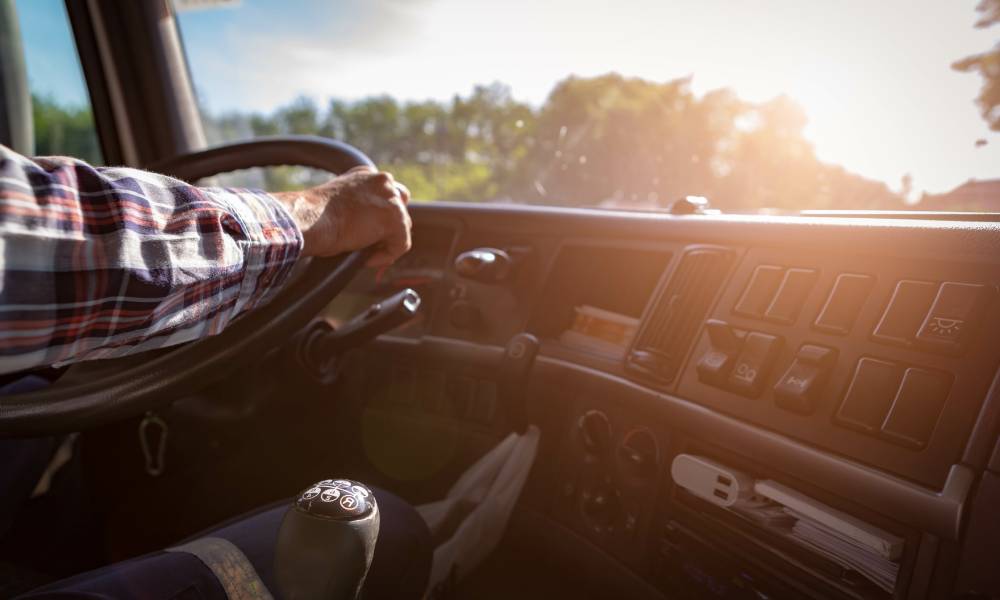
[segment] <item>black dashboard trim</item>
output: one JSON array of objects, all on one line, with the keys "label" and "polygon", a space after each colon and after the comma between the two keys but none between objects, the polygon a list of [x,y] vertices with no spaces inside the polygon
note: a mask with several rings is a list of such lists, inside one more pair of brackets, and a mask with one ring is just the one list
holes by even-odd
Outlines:
[{"label": "black dashboard trim", "polygon": [[[823,489],[925,532],[947,540],[959,540],[962,532],[964,507],[977,477],[973,469],[963,464],[953,464],[941,490],[930,489],[723,414],[673,395],[651,389],[628,379],[546,355],[544,347],[536,361],[534,378],[540,372],[571,372],[581,377],[600,379],[644,396],[670,425],[722,445],[733,451],[748,454],[791,476],[806,480]],[[504,348],[433,336],[416,339],[404,339],[389,335],[380,337],[375,343],[383,349],[422,354],[433,352],[440,357],[487,365],[501,359]]]},{"label": "black dashboard trim", "polygon": [[678,216],[661,213],[622,211],[525,205],[436,202],[412,204],[410,211],[416,221],[450,217],[465,222],[476,219],[487,221],[493,229],[518,231],[521,236],[564,234],[579,238],[592,235],[599,238],[617,237],[635,242],[645,240],[680,243],[716,244],[734,247],[742,246],[811,248],[828,251],[830,244],[843,244],[845,235],[849,235],[853,252],[914,259],[940,259],[944,256],[953,261],[981,261],[996,263],[1000,254],[1000,223],[989,221],[958,221],[896,218],[746,215],[696,215]]},{"label": "black dashboard trim", "polygon": [[648,396],[669,424],[726,446],[731,450],[753,454],[754,458],[793,476],[808,480],[817,486],[924,531],[951,540],[958,540],[961,534],[963,507],[975,480],[975,473],[967,466],[959,464],[952,465],[941,491],[933,490],[763,429],[669,394],[652,390],[625,379],[555,358],[539,355],[535,367],[571,371],[579,375],[606,380]]}]

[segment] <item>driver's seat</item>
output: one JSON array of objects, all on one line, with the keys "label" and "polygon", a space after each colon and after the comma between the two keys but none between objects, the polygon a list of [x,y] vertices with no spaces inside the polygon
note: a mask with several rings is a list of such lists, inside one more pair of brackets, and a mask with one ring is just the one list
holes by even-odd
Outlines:
[{"label": "driver's seat", "polygon": [[[31,591],[19,597],[24,599],[59,598],[140,598],[144,600],[211,599],[228,600],[229,596],[212,570],[194,554],[178,551],[159,551],[76,575]],[[432,542],[427,524],[409,503],[386,491],[372,487],[379,508],[381,523],[371,567],[362,589],[364,600],[420,598],[426,590],[432,561]],[[292,502],[285,500],[258,509],[248,514],[232,519],[196,536],[192,540],[208,537],[226,539],[241,551],[273,598],[281,599],[274,577],[275,550],[281,521]],[[57,445],[51,438],[19,440],[3,440],[0,446],[0,487],[4,492],[0,506],[0,537],[5,526],[18,512],[18,504],[25,501]],[[25,377],[11,384],[0,386],[0,395],[44,387],[49,382],[37,377]],[[259,594],[244,596],[250,598],[268,596]]]},{"label": "driver's seat", "polygon": [[[159,551],[78,575],[43,587],[20,597],[26,599],[73,597],[100,598],[139,598],[152,600],[227,599],[227,593],[211,569],[193,554],[175,551]],[[424,521],[408,503],[391,493],[375,488],[382,524],[372,564],[362,590],[364,600],[421,598],[426,588],[432,560],[430,533]],[[192,539],[204,537],[222,538],[234,544],[247,558],[273,598],[280,598],[274,575],[275,549],[279,527],[290,502],[282,501],[229,521]]]}]

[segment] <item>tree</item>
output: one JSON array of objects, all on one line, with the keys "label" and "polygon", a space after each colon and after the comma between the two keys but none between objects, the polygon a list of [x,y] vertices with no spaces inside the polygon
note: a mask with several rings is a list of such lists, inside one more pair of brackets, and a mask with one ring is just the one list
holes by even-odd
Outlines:
[{"label": "tree", "polygon": [[55,155],[64,155],[76,157],[89,162],[99,164],[102,159],[91,112],[85,107],[62,107],[50,98],[33,94],[32,99],[35,140],[35,153],[40,156]]},{"label": "tree", "polygon": [[660,83],[610,74],[592,78],[569,77],[557,84],[539,113],[535,145],[520,169],[521,196],[533,201],[566,204],[644,204],[687,194],[705,194],[712,180],[711,160],[724,133],[715,129],[722,123],[732,123],[731,115],[719,120],[709,107],[731,109],[717,94],[704,105],[690,91],[689,78]]},{"label": "tree", "polygon": [[[982,53],[970,56],[956,62],[952,65],[954,69],[964,72],[978,72],[983,79],[983,85],[977,98],[977,103],[983,117],[993,131],[1000,131],[1000,43],[997,43],[992,49]],[[987,28],[1000,23],[1000,0],[981,0],[976,9],[981,15],[975,26],[979,28]]]},{"label": "tree", "polygon": [[[537,108],[515,100],[508,86],[498,83],[475,86],[469,95],[457,95],[448,101],[402,102],[385,95],[350,101],[332,99],[323,110],[308,98],[299,98],[269,114],[229,114],[207,120],[206,128],[212,141],[284,133],[316,134],[344,140],[359,147],[410,187],[415,200],[487,201],[501,199],[519,202],[633,208],[658,208],[683,195],[707,195],[715,206],[728,210],[827,208],[903,208],[902,199],[885,185],[820,162],[804,136],[805,114],[790,98],[780,97],[761,104],[744,103],[730,89],[713,90],[699,97],[692,92],[690,77],[657,83],[612,73],[597,77],[572,77],[559,81],[543,105]],[[301,168],[269,169],[262,178],[244,184],[286,190],[315,180]]]}]

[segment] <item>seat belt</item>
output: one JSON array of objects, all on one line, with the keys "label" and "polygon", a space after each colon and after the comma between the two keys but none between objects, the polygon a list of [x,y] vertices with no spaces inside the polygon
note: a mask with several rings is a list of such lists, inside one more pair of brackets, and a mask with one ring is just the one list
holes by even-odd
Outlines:
[{"label": "seat belt", "polygon": [[203,537],[184,544],[166,549],[167,552],[184,552],[196,557],[211,570],[223,588],[229,600],[273,600],[273,597],[244,553],[230,541],[219,537]]}]

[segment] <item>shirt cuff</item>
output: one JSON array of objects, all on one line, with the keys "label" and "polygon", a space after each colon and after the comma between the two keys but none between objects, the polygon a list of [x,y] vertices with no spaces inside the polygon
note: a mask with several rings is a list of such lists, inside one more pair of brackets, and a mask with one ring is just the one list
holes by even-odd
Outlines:
[{"label": "shirt cuff", "polygon": [[243,234],[240,244],[243,251],[244,265],[244,277],[233,313],[234,317],[265,302],[286,283],[294,265],[301,255],[304,243],[303,235],[285,205],[272,195],[256,190],[213,188],[203,191],[214,200],[227,205],[230,213],[238,222]]}]

